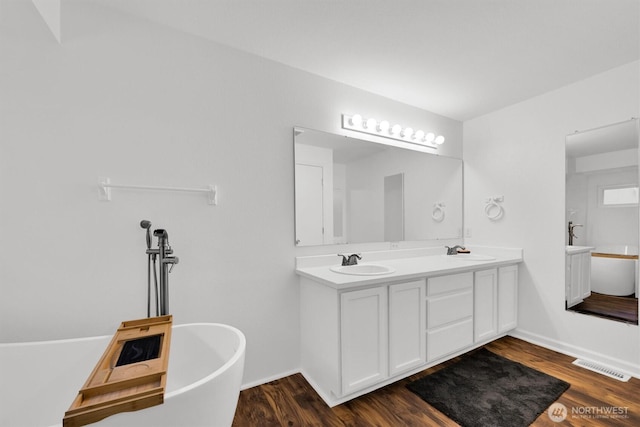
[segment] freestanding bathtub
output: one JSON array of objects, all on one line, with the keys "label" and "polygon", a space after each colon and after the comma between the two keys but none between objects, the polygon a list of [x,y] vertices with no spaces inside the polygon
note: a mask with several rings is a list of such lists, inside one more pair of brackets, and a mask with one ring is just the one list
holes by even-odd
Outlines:
[{"label": "freestanding bathtub", "polygon": [[[230,326],[212,323],[194,323],[173,326],[165,398],[163,404],[142,410],[117,414],[90,425],[98,427],[115,426],[151,426],[184,427],[209,426],[218,427],[231,426],[236,409],[244,367],[246,340],[241,331]],[[0,426],[15,427],[38,427],[61,426],[63,416],[111,340],[111,336],[37,342],[0,344]]]},{"label": "freestanding bathtub", "polygon": [[636,292],[638,248],[634,246],[628,246],[620,245],[618,246],[608,246],[598,247],[592,252],[591,263],[591,290],[598,293],[616,296],[629,296]]}]

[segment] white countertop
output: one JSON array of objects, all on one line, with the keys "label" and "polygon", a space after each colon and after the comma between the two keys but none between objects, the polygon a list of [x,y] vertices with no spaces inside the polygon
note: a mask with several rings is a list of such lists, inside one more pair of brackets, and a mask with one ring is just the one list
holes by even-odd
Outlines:
[{"label": "white countertop", "polygon": [[333,272],[329,268],[340,265],[342,258],[335,254],[296,258],[296,274],[308,278],[336,289],[346,289],[375,284],[410,280],[419,278],[472,271],[523,262],[523,251],[519,248],[503,248],[472,246],[467,246],[471,254],[486,255],[496,258],[490,261],[482,261],[460,260],[456,259],[457,255],[449,256],[445,255],[446,251],[442,247],[384,251],[376,252],[361,253],[363,259],[357,264],[379,264],[394,268],[394,272],[388,274],[367,276],[363,275],[352,275]]},{"label": "white countertop", "polygon": [[571,245],[571,246],[567,245],[566,248],[566,254],[574,254],[578,253],[589,252],[595,249],[595,247],[585,246],[575,246]]}]

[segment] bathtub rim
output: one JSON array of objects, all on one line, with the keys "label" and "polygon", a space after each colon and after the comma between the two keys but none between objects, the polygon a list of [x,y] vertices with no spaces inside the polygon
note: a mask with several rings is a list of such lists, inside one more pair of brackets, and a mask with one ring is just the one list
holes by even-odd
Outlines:
[{"label": "bathtub rim", "polygon": [[204,377],[187,385],[165,394],[165,399],[185,393],[211,381],[226,372],[242,358],[243,358],[246,350],[246,338],[240,330],[232,326],[219,323],[213,323],[201,322],[199,323],[191,323],[176,325],[174,325],[174,328],[179,328],[193,326],[210,326],[221,327],[234,333],[234,335],[238,337],[239,342],[234,352],[233,356],[217,369]]},{"label": "bathtub rim", "polygon": [[[221,375],[228,370],[243,357],[246,350],[246,338],[240,330],[232,326],[220,323],[197,322],[199,323],[190,323],[174,325],[172,328],[181,328],[197,326],[209,326],[220,327],[234,333],[238,338],[239,342],[232,357],[221,366],[209,374],[198,380],[165,394],[164,399],[169,399],[175,396],[185,393],[198,387],[212,380]],[[4,343],[0,343],[0,349],[4,347],[32,346],[52,344],[75,343],[85,341],[108,340],[114,335],[102,335],[96,336],[73,338],[69,338],[54,340],[33,341]]]},{"label": "bathtub rim", "polygon": [[603,254],[605,258],[609,254],[612,258],[616,256],[638,256],[639,252],[638,246],[630,245],[603,245],[597,246],[591,250],[592,254],[594,253],[599,254]]}]

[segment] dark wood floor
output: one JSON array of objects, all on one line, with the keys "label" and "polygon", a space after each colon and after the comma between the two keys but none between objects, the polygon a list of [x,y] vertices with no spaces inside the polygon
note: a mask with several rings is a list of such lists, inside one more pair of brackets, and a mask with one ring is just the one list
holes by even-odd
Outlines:
[{"label": "dark wood floor", "polygon": [[[397,427],[408,426],[458,426],[454,422],[404,387],[409,382],[434,372],[456,361],[456,358],[373,392],[332,408],[327,406],[299,373],[294,375],[242,391],[240,397],[233,427],[270,426],[363,426]],[[511,337],[504,337],[487,345],[488,350],[568,382],[572,385],[557,401],[568,407],[569,415],[562,423],[552,422],[545,410],[532,425],[537,426],[640,426],[640,380],[635,378],[625,383],[573,365],[573,358]],[[603,408],[626,408],[626,418],[602,418],[590,417],[580,418],[571,412]]]},{"label": "dark wood floor", "polygon": [[606,295],[594,292],[581,303],[574,306],[569,309],[580,313],[593,315],[609,319],[638,325],[638,299],[633,296],[626,297]]}]

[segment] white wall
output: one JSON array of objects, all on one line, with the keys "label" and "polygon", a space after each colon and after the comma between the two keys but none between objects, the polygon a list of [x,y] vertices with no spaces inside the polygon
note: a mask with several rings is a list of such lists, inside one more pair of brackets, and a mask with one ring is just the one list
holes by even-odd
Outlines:
[{"label": "white wall", "polygon": [[[296,125],[339,133],[341,114],[357,112],[439,131],[448,138],[441,154],[462,157],[462,123],[164,28],[97,9],[92,5],[76,1],[63,10],[64,44],[58,45],[29,1],[3,2],[0,35],[0,341],[9,342],[111,334],[121,321],[146,316],[146,262],[144,233],[138,222],[144,218],[169,231],[170,242],[181,261],[170,274],[171,308],[176,324],[197,321],[229,323],[246,332],[248,344],[244,384],[299,369],[298,284],[294,271],[294,256],[343,250],[335,247],[294,249],[293,129]],[[210,207],[202,195],[113,190],[112,202],[97,201],[99,176],[109,176],[113,183],[182,186],[218,185],[220,206]]]},{"label": "white wall", "polygon": [[[465,199],[465,220],[473,235],[464,242],[519,247],[524,248],[525,261],[520,273],[519,335],[566,351],[608,362],[640,374],[640,334],[637,327],[565,311],[564,307],[565,177],[565,136],[577,130],[585,130],[639,116],[640,66],[635,62],[464,123]],[[501,221],[491,222],[484,214],[484,199],[496,195],[504,195],[505,215]]]}]

